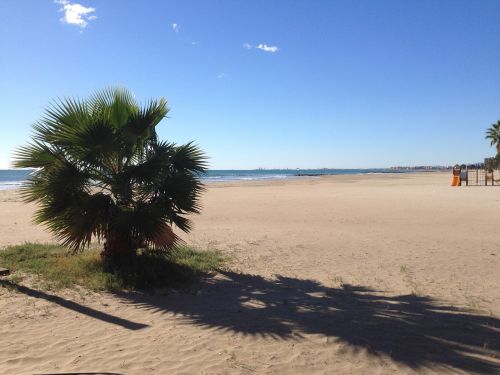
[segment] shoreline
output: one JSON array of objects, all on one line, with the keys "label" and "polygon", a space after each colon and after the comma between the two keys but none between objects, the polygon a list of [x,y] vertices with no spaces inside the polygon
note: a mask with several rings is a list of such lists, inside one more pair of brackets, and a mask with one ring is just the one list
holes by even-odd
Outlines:
[{"label": "shoreline", "polygon": [[435,175],[450,176],[451,180],[451,173],[447,172],[433,171],[423,171],[419,172],[397,173],[371,173],[349,174],[322,175],[314,176],[297,176],[286,178],[245,180],[223,181],[215,181],[203,182],[208,188],[227,187],[261,186],[270,186],[292,184],[299,185],[303,183],[318,181],[345,182],[353,182],[360,181],[364,179],[370,180],[375,179],[386,179],[411,178],[411,176],[420,175]]},{"label": "shoreline", "polygon": [[[427,173],[446,173],[450,171],[436,170],[396,170],[392,171],[389,169],[358,169],[361,171],[368,171],[366,172],[340,173],[308,173],[284,174],[268,175],[255,173],[261,170],[250,170],[246,171],[242,170],[236,172],[252,172],[247,175],[235,176],[230,175],[219,177],[205,177],[200,179],[204,184],[235,183],[239,182],[264,181],[287,180],[336,176],[352,176],[375,175],[397,175],[404,174]],[[8,180],[6,181],[0,181],[0,191],[11,190],[16,190],[22,187],[23,180]],[[354,171],[357,169],[338,169],[334,171]],[[304,171],[321,171],[324,169],[312,169],[310,170],[301,170]],[[291,170],[262,170],[265,171],[293,171]],[[3,171],[18,171],[13,169]],[[225,171],[230,173],[230,170]]]}]

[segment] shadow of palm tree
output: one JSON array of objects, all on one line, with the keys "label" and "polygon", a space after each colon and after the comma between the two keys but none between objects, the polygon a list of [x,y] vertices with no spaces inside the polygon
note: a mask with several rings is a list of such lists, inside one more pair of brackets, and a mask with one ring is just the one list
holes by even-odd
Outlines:
[{"label": "shadow of palm tree", "polygon": [[325,334],[328,342],[346,342],[353,350],[364,349],[376,356],[385,355],[414,369],[423,368],[460,370],[484,374],[500,373],[500,319],[442,304],[429,297],[411,295],[389,296],[380,292],[357,286],[345,285],[340,288],[329,288],[315,281],[284,277],[271,281],[258,276],[224,272],[216,279],[208,280],[198,294],[177,294],[165,296],[136,293],[118,293],[121,299],[142,308],[177,313],[187,317],[194,324],[251,335],[259,335],[282,340],[295,340],[306,334]]},{"label": "shadow of palm tree", "polygon": [[67,299],[52,294],[48,294],[42,291],[33,289],[13,282],[8,280],[0,280],[0,287],[4,287],[17,290],[19,292],[31,297],[46,300],[78,313],[109,323],[117,325],[130,330],[139,330],[148,327],[148,325],[138,323],[102,312]]}]

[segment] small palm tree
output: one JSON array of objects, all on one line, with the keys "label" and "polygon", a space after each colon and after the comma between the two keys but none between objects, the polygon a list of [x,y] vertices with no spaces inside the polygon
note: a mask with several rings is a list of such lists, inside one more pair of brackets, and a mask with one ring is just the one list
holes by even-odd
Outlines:
[{"label": "small palm tree", "polygon": [[26,201],[40,203],[34,218],[35,222],[45,224],[63,244],[77,250],[89,245],[93,237],[104,241],[103,259],[112,262],[135,255],[139,248],[159,250],[168,250],[179,242],[179,238],[172,230],[173,224],[186,233],[191,229],[191,221],[185,215],[199,212],[199,197],[203,187],[197,176],[206,169],[206,158],[199,148],[191,143],[180,145],[158,140],[156,127],[169,111],[165,99],[151,100],[144,106],[140,107],[130,92],[124,89],[112,88],[97,92],[87,100],[67,99],[56,102],[47,108],[44,117],[33,126],[34,131],[33,142],[18,149],[14,166],[38,169],[23,188],[23,195]]},{"label": "small palm tree", "polygon": [[486,132],[486,139],[490,140],[490,142],[491,146],[496,145],[497,153],[497,155],[500,155],[500,120],[498,120],[497,123],[492,124],[492,125]]}]

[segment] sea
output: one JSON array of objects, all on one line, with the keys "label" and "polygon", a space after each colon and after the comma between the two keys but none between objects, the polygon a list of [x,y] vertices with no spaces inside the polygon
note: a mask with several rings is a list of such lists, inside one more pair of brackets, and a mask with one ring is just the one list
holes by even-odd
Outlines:
[{"label": "sea", "polygon": [[[407,173],[407,171],[390,169],[255,169],[253,170],[209,170],[204,174],[200,176],[201,180],[207,182],[228,182],[241,181],[264,180],[291,179],[295,178],[316,177],[323,175],[347,175],[370,174],[395,173]],[[29,177],[33,170],[13,169],[8,170],[0,170],[0,190],[6,190],[19,188]]]}]

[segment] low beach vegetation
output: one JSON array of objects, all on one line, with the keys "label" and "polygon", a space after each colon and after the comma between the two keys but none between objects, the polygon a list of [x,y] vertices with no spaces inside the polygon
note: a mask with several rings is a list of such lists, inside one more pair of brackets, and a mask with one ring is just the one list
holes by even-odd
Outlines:
[{"label": "low beach vegetation", "polygon": [[21,245],[9,246],[0,251],[0,264],[13,272],[11,279],[18,282],[24,277],[34,276],[34,280],[43,288],[48,289],[72,288],[76,286],[80,286],[92,290],[151,290],[165,288],[182,288],[219,269],[224,268],[225,258],[220,252],[212,250],[200,250],[187,246],[181,246],[174,248],[167,252],[148,250],[138,251],[134,262],[116,263],[112,269],[106,266],[100,254],[100,248],[92,247],[84,252],[73,254],[70,248],[49,244],[26,243]]}]

